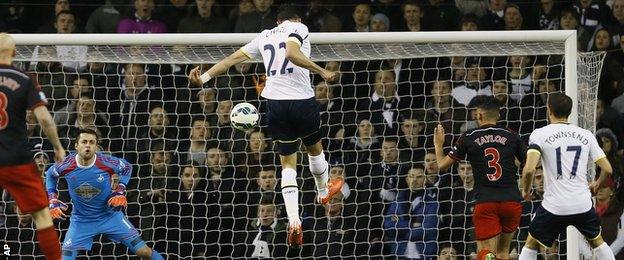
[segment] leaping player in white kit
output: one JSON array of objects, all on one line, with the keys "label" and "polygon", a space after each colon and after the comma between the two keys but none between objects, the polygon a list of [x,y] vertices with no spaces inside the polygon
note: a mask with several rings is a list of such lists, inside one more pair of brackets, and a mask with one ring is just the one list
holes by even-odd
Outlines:
[{"label": "leaping player in white kit", "polygon": [[310,170],[314,177],[317,189],[317,200],[325,205],[339,191],[344,183],[342,179],[328,180],[328,164],[324,156],[319,129],[320,125],[319,106],[316,101],[310,78],[310,70],[331,83],[337,78],[337,73],[322,68],[309,59],[311,48],[308,29],[292,7],[285,7],[277,15],[277,27],[263,31],[250,42],[200,75],[199,67],[192,69],[189,76],[191,84],[198,86],[225,72],[232,66],[252,58],[262,57],[266,71],[267,80],[261,96],[267,99],[267,116],[269,134],[278,146],[282,168],[281,188],[289,220],[288,245],[297,246],[303,244],[303,239],[298,209],[298,187],[296,179],[297,154],[300,138],[307,149]]},{"label": "leaping player in white kit", "polygon": [[[565,230],[568,225],[575,226],[588,241],[598,259],[603,260],[615,259],[613,252],[601,236],[600,221],[592,204],[592,193],[597,192],[598,188],[604,184],[612,172],[612,168],[594,135],[589,131],[567,123],[572,107],[572,99],[562,93],[555,93],[548,96],[547,108],[550,125],[535,130],[530,136],[527,158],[522,177],[522,195],[525,199],[530,200],[531,181],[540,157],[544,173],[544,192],[543,201],[529,227],[529,235],[518,260],[534,260],[537,256],[538,243],[546,248],[550,247],[559,234]],[[598,179],[589,186],[587,179],[587,169],[589,158],[602,170]]]}]

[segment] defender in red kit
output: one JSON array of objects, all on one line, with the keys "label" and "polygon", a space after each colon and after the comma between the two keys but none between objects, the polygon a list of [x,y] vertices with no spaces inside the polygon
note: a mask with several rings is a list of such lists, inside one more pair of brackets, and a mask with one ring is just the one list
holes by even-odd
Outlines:
[{"label": "defender in red kit", "polygon": [[48,207],[48,201],[40,174],[32,160],[33,156],[28,141],[25,116],[27,110],[32,110],[43,130],[54,148],[56,161],[61,161],[65,156],[65,151],[59,140],[55,124],[46,106],[46,99],[39,86],[28,74],[13,67],[12,63],[15,56],[15,43],[12,37],[5,33],[0,33],[0,187],[7,190],[15,200],[21,212],[31,214],[37,228],[37,236],[40,248],[47,259],[60,260],[61,254],[59,240],[52,221]]},{"label": "defender in red kit", "polygon": [[447,169],[457,161],[468,160],[473,168],[475,183],[475,205],[473,221],[477,243],[478,259],[509,259],[510,244],[515,232],[519,226],[522,209],[522,197],[518,187],[518,169],[516,158],[522,166],[526,159],[526,146],[518,134],[508,129],[496,125],[500,117],[500,106],[497,100],[491,96],[476,96],[471,102],[476,104],[476,120],[479,126],[477,129],[468,131],[461,136],[445,157],[443,149],[445,132],[441,124],[435,129],[434,138],[436,157],[440,170]]}]

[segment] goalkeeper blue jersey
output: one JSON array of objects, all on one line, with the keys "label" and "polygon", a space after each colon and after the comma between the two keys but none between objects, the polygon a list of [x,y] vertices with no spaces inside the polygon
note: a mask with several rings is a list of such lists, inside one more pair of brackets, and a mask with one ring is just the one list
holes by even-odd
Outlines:
[{"label": "goalkeeper blue jersey", "polygon": [[69,192],[73,207],[71,214],[71,221],[85,222],[102,221],[111,218],[115,212],[107,203],[113,188],[113,175],[119,176],[119,184],[126,186],[131,176],[132,167],[126,160],[100,153],[96,153],[96,158],[93,164],[88,166],[81,166],[77,164],[77,153],[71,153],[60,163],[56,163],[47,170],[46,175],[46,189],[48,194],[53,193],[57,194],[57,185],[59,177],[64,177],[67,181]]}]

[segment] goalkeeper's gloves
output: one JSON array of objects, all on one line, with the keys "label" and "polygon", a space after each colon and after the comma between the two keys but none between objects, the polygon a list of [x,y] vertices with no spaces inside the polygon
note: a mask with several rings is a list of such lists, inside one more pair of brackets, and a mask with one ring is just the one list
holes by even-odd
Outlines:
[{"label": "goalkeeper's gloves", "polygon": [[126,208],[127,204],[127,200],[125,194],[125,185],[121,184],[118,184],[116,190],[111,193],[108,200],[108,205],[114,209],[112,210],[119,211],[120,211]]},{"label": "goalkeeper's gloves", "polygon": [[67,218],[66,214],[64,213],[68,208],[67,204],[59,200],[57,194],[53,193],[49,193],[49,206],[50,214],[53,219],[64,220]]}]

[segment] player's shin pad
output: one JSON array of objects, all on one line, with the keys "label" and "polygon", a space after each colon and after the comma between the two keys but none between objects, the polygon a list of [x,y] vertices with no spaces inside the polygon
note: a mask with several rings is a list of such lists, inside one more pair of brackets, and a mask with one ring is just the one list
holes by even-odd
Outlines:
[{"label": "player's shin pad", "polygon": [[127,200],[125,194],[125,187],[123,184],[119,184],[116,190],[111,193],[108,200],[108,205],[113,208],[113,210],[117,211],[121,211],[127,207]]}]

